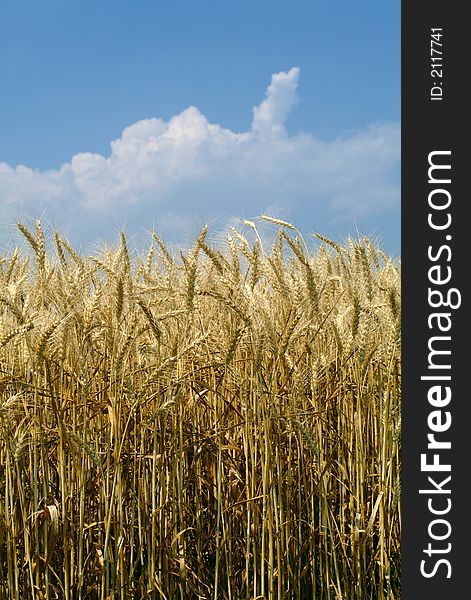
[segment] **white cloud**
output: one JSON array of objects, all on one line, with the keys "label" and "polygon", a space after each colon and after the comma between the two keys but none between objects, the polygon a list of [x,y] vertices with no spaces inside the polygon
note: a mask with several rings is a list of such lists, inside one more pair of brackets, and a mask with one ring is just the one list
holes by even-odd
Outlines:
[{"label": "white cloud", "polygon": [[308,225],[310,229],[319,229],[319,220],[325,225],[343,222],[345,229],[352,220],[391,218],[392,210],[398,220],[399,192],[398,174],[400,150],[400,129],[397,123],[377,124],[335,140],[324,141],[304,132],[289,136],[285,126],[288,115],[296,102],[299,68],[288,71],[274,74],[263,101],[254,108],[251,128],[245,133],[236,133],[211,122],[194,106],[166,121],[156,118],[142,120],[124,129],[120,138],[112,142],[110,156],[82,152],[56,170],[40,171],[23,166],[13,168],[6,163],[0,163],[0,208],[27,207],[68,229],[74,227],[85,239],[94,228],[105,236],[110,215],[115,229],[124,220],[133,227],[152,227],[152,221],[167,223],[189,222],[193,218],[226,219],[230,216],[253,216],[276,207],[277,212]]},{"label": "white cloud", "polygon": [[286,119],[296,100],[297,81],[299,76],[299,68],[292,68],[288,73],[282,72],[273,75],[271,83],[266,92],[266,99],[258,106],[253,108],[253,114],[252,131],[259,135],[269,137],[278,137],[286,133],[284,127]]}]

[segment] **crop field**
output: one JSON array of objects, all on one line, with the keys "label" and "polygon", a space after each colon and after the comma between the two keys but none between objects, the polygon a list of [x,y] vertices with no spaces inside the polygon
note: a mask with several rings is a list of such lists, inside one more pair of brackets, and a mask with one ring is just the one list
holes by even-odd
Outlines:
[{"label": "crop field", "polygon": [[205,227],[189,251],[172,251],[156,234],[149,235],[149,250],[140,256],[122,235],[115,247],[104,247],[91,256],[80,255],[60,234],[46,236],[39,222],[28,229],[20,223],[21,248],[0,258],[0,600],[78,599],[375,600],[400,599],[400,265],[365,237],[339,244],[317,235],[304,239],[292,224],[269,218],[274,234],[263,241],[250,221],[245,235],[233,229],[224,244],[210,244]]}]

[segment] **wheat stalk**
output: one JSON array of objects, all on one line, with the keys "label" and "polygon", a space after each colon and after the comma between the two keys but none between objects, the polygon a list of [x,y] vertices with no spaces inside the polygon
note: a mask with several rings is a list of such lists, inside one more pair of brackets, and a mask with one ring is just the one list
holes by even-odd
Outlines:
[{"label": "wheat stalk", "polygon": [[0,532],[2,538],[0,598],[120,598],[260,598],[393,600],[400,597],[400,380],[400,265],[367,238],[341,243],[321,237],[312,249],[293,224],[270,217],[264,217],[278,232],[266,248],[254,222],[245,223],[254,233],[251,242],[233,228],[224,248],[212,246],[204,227],[192,248],[176,260],[156,234],[145,258],[138,259],[123,233],[116,245],[86,259],[55,233],[55,266],[38,222],[33,232],[19,226],[37,259],[28,263],[26,249],[2,259],[0,302]]}]

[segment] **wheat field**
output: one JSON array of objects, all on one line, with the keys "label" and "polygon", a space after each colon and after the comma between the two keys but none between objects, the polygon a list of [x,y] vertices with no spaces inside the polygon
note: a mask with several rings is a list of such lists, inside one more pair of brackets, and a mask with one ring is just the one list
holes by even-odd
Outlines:
[{"label": "wheat field", "polygon": [[104,247],[93,256],[81,255],[57,233],[46,236],[39,221],[29,229],[19,223],[23,241],[19,249],[0,259],[0,599],[225,599],[229,600],[320,599],[400,599],[400,266],[365,237],[340,244],[316,235],[306,241],[291,224],[269,218],[274,236],[263,243],[253,223],[244,235],[233,228],[224,247],[208,243],[205,227],[190,251],[174,253],[153,233],[147,254],[140,256],[129,247],[124,233],[115,247]]}]

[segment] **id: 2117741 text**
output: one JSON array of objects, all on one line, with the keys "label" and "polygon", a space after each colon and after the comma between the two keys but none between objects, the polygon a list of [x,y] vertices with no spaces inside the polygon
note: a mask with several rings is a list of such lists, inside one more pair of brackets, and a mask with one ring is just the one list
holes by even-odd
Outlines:
[{"label": "id: 2117741 text", "polygon": [[430,59],[431,63],[430,68],[430,75],[433,80],[430,92],[430,99],[434,101],[442,101],[444,92],[443,83],[443,49],[442,36],[443,38],[442,28],[431,28],[430,33]]}]

